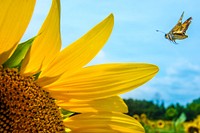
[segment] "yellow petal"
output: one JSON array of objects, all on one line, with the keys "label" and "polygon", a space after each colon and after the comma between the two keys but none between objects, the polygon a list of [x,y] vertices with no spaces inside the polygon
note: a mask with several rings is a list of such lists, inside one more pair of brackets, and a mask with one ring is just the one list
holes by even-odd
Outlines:
[{"label": "yellow petal", "polygon": [[122,99],[118,96],[112,96],[114,97],[104,98],[106,99],[89,100],[83,100],[71,99],[67,101],[58,101],[56,102],[58,106],[65,109],[73,112],[77,112],[81,113],[88,112],[107,111],[113,112],[111,111],[118,112],[127,113],[128,111],[128,109],[126,105]]},{"label": "yellow petal", "polygon": [[[144,129],[138,121],[131,117],[127,115],[121,113],[111,112],[99,112],[95,113],[85,113],[73,116],[65,120],[64,119],[64,124],[74,132],[76,132],[75,131],[83,133],[82,132],[86,133],[86,131],[93,131],[94,133],[99,132],[104,130],[107,131],[115,131],[121,133],[144,133]],[[80,130],[81,128],[82,130],[82,131]]]},{"label": "yellow petal", "polygon": [[41,70],[45,69],[48,64],[54,59],[55,55],[59,52],[61,47],[60,28],[60,1],[58,0],[53,0],[52,3],[52,5],[49,13],[38,34],[32,45],[32,46],[28,54],[24,60],[22,64],[21,70],[21,74],[30,75],[34,74]]},{"label": "yellow petal", "polygon": [[0,3],[0,64],[4,63],[5,62],[16,47],[21,38],[25,31],[31,18],[34,8],[35,4],[35,0],[2,0]]},{"label": "yellow petal", "polygon": [[158,71],[158,67],[154,65],[149,64],[135,63],[129,63],[125,64],[105,64],[87,67],[78,72],[74,75],[62,80],[63,81],[58,81],[57,84],[44,88],[48,91],[51,92],[51,95],[58,99],[68,98],[83,99],[87,100],[92,99],[98,99],[112,96],[121,94],[131,90],[143,84],[155,76],[155,75]]},{"label": "yellow petal", "polygon": [[111,33],[113,27],[114,19],[113,15],[112,14],[107,17],[107,18],[92,29],[89,32],[79,39],[63,50],[48,67],[48,68],[43,71],[40,75],[40,78],[45,78],[43,79],[39,79],[38,82],[42,87],[45,84],[50,84],[46,81],[45,77],[52,77],[60,75],[64,73],[64,72],[68,75],[73,72],[82,67],[91,61],[98,52],[99,52],[106,42]]},{"label": "yellow petal", "polygon": [[143,131],[141,131],[137,129],[126,128],[126,127],[112,125],[111,127],[109,126],[92,126],[84,127],[76,129],[74,129],[70,132],[68,133],[146,133]]},{"label": "yellow petal", "polygon": [[[79,128],[72,131],[69,133],[120,133],[115,130],[110,128],[111,127],[106,127],[106,130],[105,127],[90,127],[86,128]],[[130,133],[132,132],[128,132],[126,133]]]}]

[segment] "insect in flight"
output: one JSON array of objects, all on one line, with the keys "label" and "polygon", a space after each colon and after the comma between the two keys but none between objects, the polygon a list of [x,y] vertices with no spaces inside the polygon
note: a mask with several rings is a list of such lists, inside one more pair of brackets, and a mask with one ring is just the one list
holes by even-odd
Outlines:
[{"label": "insect in flight", "polygon": [[[180,40],[184,39],[188,37],[188,35],[186,35],[186,32],[191,22],[192,18],[193,17],[189,17],[184,23],[182,23],[182,19],[184,14],[184,12],[183,12],[179,20],[178,19],[178,23],[168,32],[170,33],[165,33],[165,38],[173,42],[174,43],[176,43],[176,40]],[[164,33],[164,32],[157,30],[155,31],[160,32]]]}]

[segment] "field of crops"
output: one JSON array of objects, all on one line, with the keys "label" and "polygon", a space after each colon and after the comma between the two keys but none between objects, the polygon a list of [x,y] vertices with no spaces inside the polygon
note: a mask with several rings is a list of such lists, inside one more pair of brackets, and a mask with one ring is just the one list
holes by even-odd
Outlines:
[{"label": "field of crops", "polygon": [[181,114],[179,118],[175,120],[171,121],[157,120],[151,120],[147,118],[145,114],[138,115],[136,114],[132,116],[136,119],[144,126],[146,133],[200,133],[200,115],[199,115],[192,121],[186,121],[186,119],[185,114]]}]

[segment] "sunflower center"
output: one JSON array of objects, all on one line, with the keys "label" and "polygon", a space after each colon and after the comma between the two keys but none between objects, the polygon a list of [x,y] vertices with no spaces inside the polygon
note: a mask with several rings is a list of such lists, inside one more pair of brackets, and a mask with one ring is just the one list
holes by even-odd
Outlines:
[{"label": "sunflower center", "polygon": [[49,94],[34,82],[34,78],[29,76],[23,76],[19,74],[17,69],[13,68],[4,68],[0,65],[0,132],[64,132],[64,126],[59,108],[56,105],[53,98]]}]

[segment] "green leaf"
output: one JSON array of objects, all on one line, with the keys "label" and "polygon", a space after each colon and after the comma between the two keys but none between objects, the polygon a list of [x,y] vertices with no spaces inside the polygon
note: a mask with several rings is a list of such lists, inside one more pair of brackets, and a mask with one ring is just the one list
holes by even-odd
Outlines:
[{"label": "green leaf", "polygon": [[60,108],[60,110],[63,116],[63,120],[64,119],[76,113],[69,111],[62,108]]},{"label": "green leaf", "polygon": [[177,120],[175,122],[175,127],[177,127],[184,122],[185,122],[186,118],[186,117],[185,113],[181,113],[181,114]]},{"label": "green leaf", "polygon": [[22,43],[20,43],[12,55],[3,65],[3,67],[7,67],[12,68],[20,66],[21,61],[23,60],[31,46],[33,41],[35,38],[35,37],[32,38]]}]

